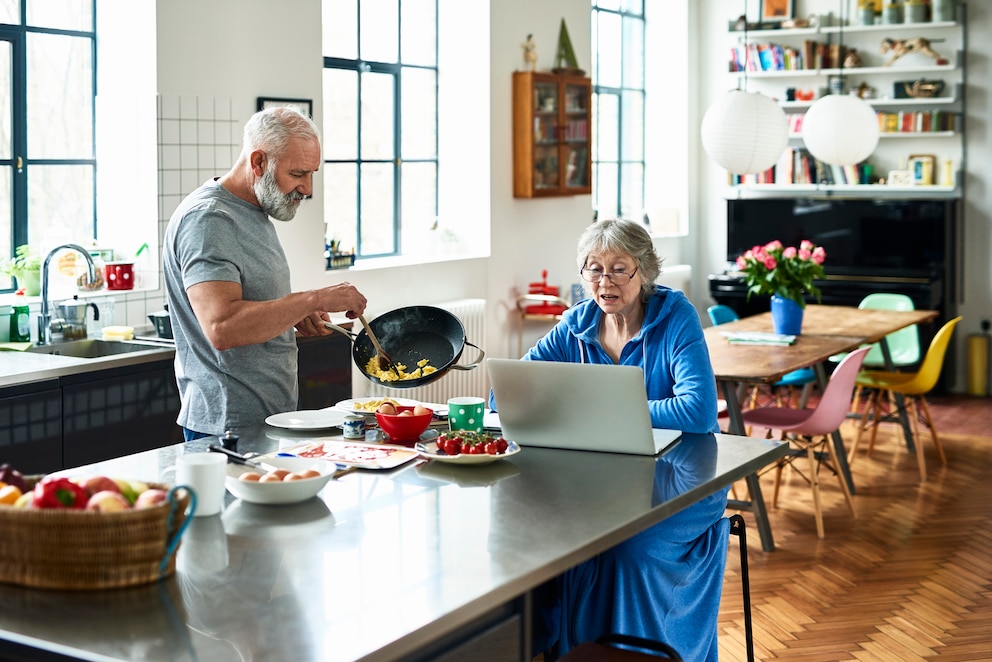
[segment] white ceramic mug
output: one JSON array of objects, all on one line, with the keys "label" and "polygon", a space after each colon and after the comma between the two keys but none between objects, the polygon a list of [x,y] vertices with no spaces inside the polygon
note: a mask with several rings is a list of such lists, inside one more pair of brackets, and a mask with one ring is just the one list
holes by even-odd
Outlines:
[{"label": "white ceramic mug", "polygon": [[216,515],[221,512],[225,494],[225,479],[227,472],[227,459],[224,454],[212,452],[183,453],[177,459],[175,467],[175,480],[177,485],[189,486],[197,495],[197,504],[194,517]]}]

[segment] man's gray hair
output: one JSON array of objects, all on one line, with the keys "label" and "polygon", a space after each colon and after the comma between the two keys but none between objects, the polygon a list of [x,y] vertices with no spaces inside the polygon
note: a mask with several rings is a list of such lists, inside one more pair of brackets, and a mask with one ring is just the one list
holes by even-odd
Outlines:
[{"label": "man's gray hair", "polygon": [[588,227],[578,239],[577,254],[577,263],[580,270],[584,268],[589,255],[594,252],[614,252],[629,255],[635,262],[638,272],[641,276],[641,297],[645,301],[654,293],[655,283],[661,272],[662,260],[655,250],[653,241],[649,233],[641,223],[621,219],[599,220]]},{"label": "man's gray hair", "polygon": [[241,157],[245,158],[254,150],[261,149],[273,160],[278,160],[285,150],[291,139],[295,137],[312,138],[319,142],[319,132],[316,125],[309,117],[293,107],[284,106],[265,109],[254,114],[245,124],[243,132],[243,144]]}]

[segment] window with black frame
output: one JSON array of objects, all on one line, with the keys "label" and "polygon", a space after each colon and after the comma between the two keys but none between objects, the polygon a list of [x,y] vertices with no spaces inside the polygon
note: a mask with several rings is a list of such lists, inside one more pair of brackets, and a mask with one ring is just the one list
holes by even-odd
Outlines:
[{"label": "window with black frame", "polygon": [[602,218],[623,217],[632,219],[645,208],[645,33],[646,21],[644,0],[609,1],[592,0],[593,158],[593,205],[596,215]]},{"label": "window with black frame", "polygon": [[364,258],[402,255],[417,244],[412,233],[429,231],[438,207],[438,0],[401,0],[385,3],[363,0],[323,0],[323,106],[324,204],[328,244],[332,254]]},{"label": "window with black frame", "polygon": [[[70,236],[94,237],[96,176],[95,143],[95,0],[65,3],[33,2],[0,2],[0,135],[0,264],[13,257],[18,246],[35,243],[55,229]],[[13,281],[0,273],[0,292],[13,290]]]}]

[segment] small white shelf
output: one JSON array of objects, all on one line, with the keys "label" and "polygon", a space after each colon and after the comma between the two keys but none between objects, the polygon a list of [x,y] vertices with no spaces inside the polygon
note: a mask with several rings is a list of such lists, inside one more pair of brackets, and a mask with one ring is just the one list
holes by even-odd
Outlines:
[{"label": "small white shelf", "polygon": [[903,75],[907,74],[922,75],[956,71],[958,66],[954,64],[945,65],[874,67],[832,68],[820,69],[768,70],[730,71],[731,76],[735,78],[742,78],[746,75],[748,79],[777,78],[818,78],[844,75],[846,77],[852,77],[862,75]]},{"label": "small white shelf", "polygon": [[[868,104],[876,108],[908,107],[915,108],[927,108],[935,106],[953,105],[959,102],[959,99],[952,97],[931,97],[933,98],[881,99],[864,99]],[[815,99],[811,101],[780,101],[779,106],[785,110],[804,110],[808,108],[819,99]]]},{"label": "small white shelf", "polygon": [[830,26],[803,28],[747,30],[731,30],[730,33],[743,39],[746,33],[748,41],[757,38],[782,37],[786,38],[793,37],[810,36],[820,34],[856,33],[887,32],[918,32],[922,29],[928,30],[942,28],[956,28],[960,26],[957,21],[951,22],[933,22],[911,23],[860,25],[856,24],[841,26]]},{"label": "small white shelf", "polygon": [[810,184],[744,184],[728,187],[724,199],[739,199],[788,196],[795,197],[879,198],[922,198],[951,199],[960,197],[960,190],[955,186],[933,185],[907,186],[894,186],[878,184],[872,185],[832,185]]},{"label": "small white shelf", "polygon": [[954,131],[932,131],[930,132],[918,131],[912,132],[879,132],[880,139],[909,139],[932,138],[951,138],[958,134]]}]

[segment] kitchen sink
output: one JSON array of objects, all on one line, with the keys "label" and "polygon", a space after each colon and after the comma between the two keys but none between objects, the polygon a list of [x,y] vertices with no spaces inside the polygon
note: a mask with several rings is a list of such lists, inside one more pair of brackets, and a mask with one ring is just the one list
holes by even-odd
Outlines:
[{"label": "kitchen sink", "polygon": [[128,353],[145,351],[164,348],[161,344],[129,341],[110,341],[98,339],[84,339],[74,341],[60,342],[49,345],[35,346],[28,348],[28,352],[40,353],[78,358],[99,358]]}]

